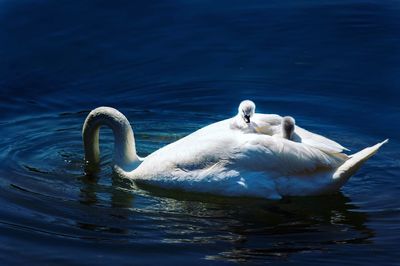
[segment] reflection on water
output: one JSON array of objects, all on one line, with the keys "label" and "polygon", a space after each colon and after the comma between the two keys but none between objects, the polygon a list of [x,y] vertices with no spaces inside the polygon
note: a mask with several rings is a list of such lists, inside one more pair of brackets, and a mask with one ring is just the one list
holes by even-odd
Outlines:
[{"label": "reflection on water", "polygon": [[[86,205],[103,205],[102,207],[110,208],[110,212],[106,214],[116,219],[127,220],[128,223],[129,213],[129,208],[132,207],[134,198],[132,193],[126,189],[124,189],[120,186],[124,183],[116,175],[112,175],[112,188],[105,188],[98,185],[99,176],[88,176],[86,175],[78,179],[82,182],[82,186],[80,189],[79,202]],[[110,227],[108,223],[106,224],[91,223],[77,222],[78,226],[83,229],[88,230],[108,232],[115,234],[121,234],[128,235],[129,231],[126,229],[114,227],[112,222]],[[98,197],[98,194],[111,194],[106,196],[107,204],[104,200],[102,204]],[[103,220],[100,212],[98,217],[94,217],[94,221],[97,222]]]},{"label": "reflection on water", "polygon": [[[370,243],[375,234],[373,230],[366,226],[367,214],[363,212],[357,211],[357,207],[352,204],[349,198],[340,193],[334,195],[313,197],[290,197],[276,202],[261,199],[220,197],[211,195],[180,192],[151,188],[150,192],[140,190],[130,181],[112,174],[112,183],[110,187],[104,188],[98,184],[99,177],[87,176],[80,178],[82,186],[80,190],[80,203],[87,205],[97,205],[107,209],[103,212],[98,212],[92,223],[76,223],[82,229],[124,235],[120,240],[127,241],[135,237],[134,231],[128,229],[133,221],[140,221],[151,220],[152,224],[146,229],[159,231],[164,236],[159,241],[172,244],[191,244],[203,246],[207,246],[224,244],[224,246],[207,252],[204,259],[211,260],[225,260],[241,262],[257,260],[270,257],[286,257],[291,254],[327,250],[331,245],[360,244]],[[147,206],[140,206],[142,200],[150,201]],[[135,197],[140,197],[138,204]],[[100,223],[107,219],[107,224]],[[118,223],[122,227],[115,227]]]}]

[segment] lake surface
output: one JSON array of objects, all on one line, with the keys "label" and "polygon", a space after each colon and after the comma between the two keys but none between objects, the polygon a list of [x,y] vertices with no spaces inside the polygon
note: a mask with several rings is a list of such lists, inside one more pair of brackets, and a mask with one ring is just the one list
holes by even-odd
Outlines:
[{"label": "lake surface", "polygon": [[[400,3],[396,1],[143,1],[29,1],[0,0],[0,264],[108,264],[218,265],[243,264],[310,265],[400,265],[400,104]],[[115,107],[125,114],[133,125],[139,154],[144,156],[208,124],[235,115],[239,101],[249,98],[255,101],[259,112],[294,116],[302,127],[331,138],[355,152],[390,137],[390,142],[363,166],[337,194],[317,197],[285,198],[279,201],[221,197],[139,189],[132,183],[114,176],[111,170],[113,139],[110,129],[101,131],[102,171],[95,177],[84,176],[81,126],[90,109],[104,105]]]}]

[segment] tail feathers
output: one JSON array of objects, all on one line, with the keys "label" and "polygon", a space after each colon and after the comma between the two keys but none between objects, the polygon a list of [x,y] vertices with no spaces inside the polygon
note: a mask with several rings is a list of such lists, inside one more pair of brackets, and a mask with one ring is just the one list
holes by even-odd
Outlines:
[{"label": "tail feathers", "polygon": [[350,155],[348,160],[342,165],[337,169],[333,175],[333,179],[339,180],[343,180],[343,182],[347,181],[349,177],[353,175],[361,166],[362,164],[377,152],[382,145],[388,142],[388,139],[385,140],[375,145],[370,147],[368,147],[354,154]]}]

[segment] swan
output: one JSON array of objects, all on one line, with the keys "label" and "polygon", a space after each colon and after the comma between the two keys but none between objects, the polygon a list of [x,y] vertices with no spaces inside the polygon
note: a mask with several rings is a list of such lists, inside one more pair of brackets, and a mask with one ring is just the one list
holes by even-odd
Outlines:
[{"label": "swan", "polygon": [[343,153],[329,153],[305,144],[263,134],[247,133],[231,129],[232,118],[213,123],[198,130],[189,135],[163,147],[144,158],[137,156],[134,135],[130,124],[126,117],[116,109],[109,107],[99,107],[89,113],[84,123],[82,133],[87,170],[89,174],[99,162],[99,131],[101,126],[107,126],[111,128],[114,134],[114,171],[123,178],[129,178],[139,185],[144,184],[163,188],[216,194],[226,196],[241,196],[260,197],[270,199],[279,199],[285,196],[301,196],[336,192],[361,166],[370,157],[388,140],[379,143],[349,156]]},{"label": "swan", "polygon": [[250,120],[253,116],[255,112],[255,104],[253,101],[249,100],[244,100],[239,104],[238,111],[237,115],[233,118],[230,124],[230,128],[240,130],[247,133],[255,133],[257,132],[256,128],[256,124]]},{"label": "swan", "polygon": [[295,120],[293,117],[289,116],[284,116],[286,117],[283,117],[281,124],[282,137],[286,139],[293,140],[295,127]]},{"label": "swan", "polygon": [[305,144],[321,150],[328,153],[340,153],[344,151],[350,151],[338,143],[320,135],[311,132],[296,125],[294,118],[289,116],[282,117],[275,114],[265,114],[255,113],[256,104],[249,100],[245,100],[240,103],[237,116],[233,118],[230,127],[233,129],[237,129],[247,133],[259,133],[277,137],[281,137]]}]

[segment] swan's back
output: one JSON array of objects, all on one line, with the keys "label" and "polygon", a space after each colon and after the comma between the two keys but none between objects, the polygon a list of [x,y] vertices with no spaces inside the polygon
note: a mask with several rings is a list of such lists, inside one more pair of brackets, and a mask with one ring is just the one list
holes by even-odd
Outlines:
[{"label": "swan's back", "polygon": [[[295,127],[292,139],[293,141],[302,143],[320,150],[327,153],[340,153],[348,149],[344,147],[338,143],[332,140],[318,134],[313,133],[295,124]],[[270,114],[254,114],[253,122],[256,130],[255,131],[261,134],[264,134],[272,136],[282,136],[282,117],[278,115]]]},{"label": "swan's back", "polygon": [[245,134],[237,130],[230,130],[229,125],[229,119],[210,125],[199,130],[150,154],[134,172],[140,178],[153,178],[160,175],[170,178],[181,172],[185,175],[195,179],[204,177],[206,172],[208,176],[219,172],[222,167],[225,172],[235,171],[238,176],[244,171],[266,173],[276,176],[298,174],[305,174],[320,169],[330,170],[335,168],[346,160],[346,155],[334,155],[326,153],[320,150],[291,141],[266,135],[249,133]]},{"label": "swan's back", "polygon": [[147,168],[153,172],[155,167],[161,172],[173,169],[177,170],[190,171],[197,169],[204,169],[213,164],[222,160],[227,159],[232,152],[232,149],[237,146],[237,137],[234,136],[240,133],[233,130],[226,130],[229,125],[228,119],[207,126],[198,130],[187,136],[159,149],[148,156],[146,158],[137,170],[140,172]]}]

